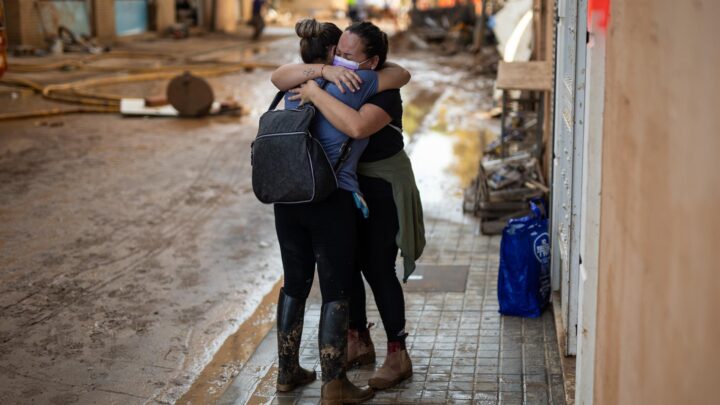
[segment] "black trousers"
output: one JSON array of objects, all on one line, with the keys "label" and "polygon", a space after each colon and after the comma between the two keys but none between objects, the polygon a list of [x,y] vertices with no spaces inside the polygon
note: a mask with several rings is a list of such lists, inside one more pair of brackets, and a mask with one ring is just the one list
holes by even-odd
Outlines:
[{"label": "black trousers", "polygon": [[312,286],[316,263],[323,303],[331,302],[348,298],[353,275],[356,271],[355,260],[357,237],[357,212],[352,195],[349,191],[338,190],[325,200],[310,204],[278,204],[274,206],[276,230],[281,252],[284,272],[284,293],[294,298],[306,300]]},{"label": "black trousers", "polygon": [[405,305],[403,291],[395,272],[395,265],[398,249],[395,239],[399,228],[396,208],[390,183],[380,179],[362,176],[358,176],[361,188],[370,210],[369,219],[359,219],[358,263],[359,271],[354,272],[350,301],[350,329],[364,329],[367,323],[365,290],[361,272],[371,287],[389,342],[405,340]]}]

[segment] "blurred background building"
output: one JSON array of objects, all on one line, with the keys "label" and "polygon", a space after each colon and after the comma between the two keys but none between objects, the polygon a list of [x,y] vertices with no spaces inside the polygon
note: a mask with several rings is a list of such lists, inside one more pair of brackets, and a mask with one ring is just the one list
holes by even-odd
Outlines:
[{"label": "blurred background building", "polygon": [[[366,17],[380,19],[397,33],[394,40],[412,49],[408,63],[463,53],[468,57],[449,60],[452,69],[476,72],[478,82],[492,75],[495,96],[482,116],[499,118],[497,136],[485,140],[484,133],[472,132],[474,152],[483,158],[471,169],[478,174],[466,193],[465,210],[480,217],[478,225],[483,233],[497,234],[511,217],[523,214],[531,197],[546,197],[551,221],[553,307],[564,370],[567,399],[583,405],[711,403],[720,380],[720,324],[715,310],[720,306],[720,273],[715,268],[715,254],[720,245],[720,178],[717,155],[720,150],[720,81],[716,73],[720,64],[719,28],[715,20],[720,13],[718,0],[695,0],[686,3],[669,0],[358,0]],[[62,82],[60,69],[23,64],[22,57],[39,49],[46,55],[61,35],[89,38],[101,45],[185,32],[237,32],[251,17],[253,0],[4,0],[5,34],[15,57],[7,72],[11,77],[34,72],[42,86]],[[268,16],[283,22],[286,37],[296,18],[307,16],[346,21],[347,0],[275,0],[268,2]],[[429,114],[439,95],[413,101],[430,105],[415,117],[408,107],[408,127]],[[466,100],[462,116],[476,117],[478,106]],[[235,45],[236,36],[224,36],[217,52]],[[278,54],[294,56],[294,37]],[[265,89],[245,98],[257,103]],[[195,42],[191,52],[201,53],[205,44]],[[188,63],[172,69],[188,69],[194,55],[186,55]],[[29,91],[41,99],[41,85]],[[118,75],[131,68],[116,66]],[[179,63],[166,56],[165,64]]]}]

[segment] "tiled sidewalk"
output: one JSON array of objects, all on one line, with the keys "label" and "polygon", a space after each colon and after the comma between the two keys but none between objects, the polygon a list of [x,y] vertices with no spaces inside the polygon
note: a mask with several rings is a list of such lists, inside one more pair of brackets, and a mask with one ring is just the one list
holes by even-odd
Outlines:
[{"label": "tiled sidewalk", "polygon": [[[565,404],[565,399],[552,313],[549,307],[540,319],[505,318],[498,314],[497,279],[499,237],[487,237],[479,234],[477,220],[471,216],[460,216],[454,219],[426,218],[428,245],[420,264],[431,265],[470,265],[465,292],[406,292],[408,345],[413,364],[414,376],[396,388],[378,392],[368,404]],[[274,329],[267,336],[221,399],[220,404],[270,403],[285,404],[318,404],[320,395],[320,381],[288,394],[276,394],[274,388],[276,372],[276,337]],[[313,367],[320,373],[317,344],[320,298],[314,293],[308,304],[302,345],[301,364],[305,367]],[[385,354],[385,337],[381,324],[371,332],[379,356],[377,366],[382,364]],[[374,371],[371,365],[348,373],[350,380],[364,386]],[[379,317],[368,287],[368,320],[379,323]]]}]

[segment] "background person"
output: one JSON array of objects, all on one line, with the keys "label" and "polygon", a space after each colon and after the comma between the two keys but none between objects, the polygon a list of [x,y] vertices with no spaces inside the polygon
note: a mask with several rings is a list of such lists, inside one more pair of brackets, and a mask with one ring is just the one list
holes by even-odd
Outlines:
[{"label": "background person", "polygon": [[253,40],[259,40],[265,27],[264,15],[264,11],[266,0],[253,0],[252,5],[252,15],[251,24],[254,28],[254,31],[252,37]]}]

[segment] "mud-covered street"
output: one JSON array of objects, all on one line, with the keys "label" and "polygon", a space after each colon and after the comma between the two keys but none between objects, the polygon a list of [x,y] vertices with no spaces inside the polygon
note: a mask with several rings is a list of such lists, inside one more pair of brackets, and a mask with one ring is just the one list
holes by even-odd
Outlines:
[{"label": "mud-covered street", "polygon": [[[76,114],[0,122],[0,403],[173,403],[186,392],[225,341],[248,319],[265,295],[277,285],[282,273],[271,208],[258,203],[251,190],[249,149],[258,118],[274,94],[269,69],[251,69],[209,78],[217,99],[236,98],[249,112],[244,117],[225,116],[195,119],[161,118],[124,118],[118,114]],[[441,58],[416,51],[395,53],[390,56],[410,70],[414,78],[403,91],[407,148],[412,157],[428,218],[459,214],[462,208],[462,188],[476,173],[483,133],[497,125],[485,118],[493,81],[473,73],[473,60],[465,55]],[[228,61],[252,61],[279,64],[297,60],[297,39],[288,30],[275,33],[258,44],[223,36],[127,43],[124,50],[190,55]],[[14,112],[48,103],[29,92],[2,87],[0,112]],[[143,98],[162,92],[167,80],[104,87],[97,90]],[[53,72],[31,74],[33,79],[54,83],[82,77],[88,72]],[[242,364],[228,358],[223,372],[230,377]]]}]

